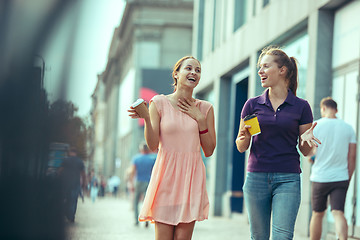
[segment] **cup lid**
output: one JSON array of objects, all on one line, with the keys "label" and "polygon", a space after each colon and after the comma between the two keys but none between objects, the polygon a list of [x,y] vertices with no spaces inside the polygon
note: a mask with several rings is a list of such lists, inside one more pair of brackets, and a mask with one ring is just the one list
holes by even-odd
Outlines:
[{"label": "cup lid", "polygon": [[141,98],[140,98],[136,100],[131,106],[134,108],[138,106],[145,101]]},{"label": "cup lid", "polygon": [[244,117],[244,121],[246,121],[256,117],[256,114],[250,114],[252,115],[248,115]]}]

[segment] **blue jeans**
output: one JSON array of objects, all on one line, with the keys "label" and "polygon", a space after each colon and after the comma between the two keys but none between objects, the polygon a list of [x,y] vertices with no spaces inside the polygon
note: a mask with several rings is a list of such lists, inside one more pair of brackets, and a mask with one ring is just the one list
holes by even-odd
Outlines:
[{"label": "blue jeans", "polygon": [[147,188],[149,183],[147,182],[141,181],[137,181],[135,187],[134,207],[135,219],[135,223],[138,223],[139,212],[138,207],[140,200],[142,196],[145,196]]},{"label": "blue jeans", "polygon": [[65,214],[68,220],[72,222],[74,222],[76,212],[77,208],[78,197],[79,195],[80,187],[76,187],[78,188],[70,188],[66,190],[65,201]]},{"label": "blue jeans", "polygon": [[301,199],[300,184],[300,174],[296,173],[274,173],[248,172],[243,188],[245,202],[249,217],[251,235],[251,239],[260,240],[269,240],[270,234],[270,225],[271,213],[272,215],[272,239],[277,240],[293,239],[294,227]]}]

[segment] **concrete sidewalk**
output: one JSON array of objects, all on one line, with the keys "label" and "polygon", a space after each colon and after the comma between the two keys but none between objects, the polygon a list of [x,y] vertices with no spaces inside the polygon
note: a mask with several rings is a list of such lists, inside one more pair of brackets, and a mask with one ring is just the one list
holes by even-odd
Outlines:
[{"label": "concrete sidewalk", "polygon": [[[134,214],[131,208],[131,204],[128,199],[120,198],[115,198],[108,196],[104,198],[98,198],[94,204],[89,198],[85,198],[84,202],[79,199],[75,223],[66,223],[67,233],[67,239],[72,240],[117,240],[115,239],[128,240],[154,239],[154,224],[149,224],[149,228],[145,228],[145,223],[140,223],[139,227],[134,225]],[[208,220],[196,223],[193,238],[195,240],[217,240],[221,239],[232,240],[237,240],[250,239],[249,227],[246,215],[242,214],[232,214],[232,218],[224,217],[216,217],[210,216]],[[295,238],[295,240],[302,240],[306,238]]]}]

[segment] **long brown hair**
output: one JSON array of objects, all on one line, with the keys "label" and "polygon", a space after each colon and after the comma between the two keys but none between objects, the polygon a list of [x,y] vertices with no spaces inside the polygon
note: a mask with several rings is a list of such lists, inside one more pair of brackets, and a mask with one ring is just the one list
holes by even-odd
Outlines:
[{"label": "long brown hair", "polygon": [[192,56],[185,56],[183,57],[176,62],[173,68],[172,77],[174,81],[173,85],[174,89],[175,92],[177,84],[177,79],[175,77],[176,72],[178,72],[179,71],[181,67],[183,62],[188,59],[193,59],[197,61],[198,61],[198,62],[200,66],[200,61],[194,57]]},{"label": "long brown hair", "polygon": [[271,45],[264,48],[263,48],[261,53],[259,57],[257,65],[260,66],[261,59],[266,55],[270,55],[276,57],[274,61],[277,63],[279,68],[285,66],[287,69],[286,79],[288,80],[288,87],[293,93],[296,97],[296,92],[298,85],[298,69],[297,65],[298,63],[297,59],[293,57],[289,57],[280,47]]}]

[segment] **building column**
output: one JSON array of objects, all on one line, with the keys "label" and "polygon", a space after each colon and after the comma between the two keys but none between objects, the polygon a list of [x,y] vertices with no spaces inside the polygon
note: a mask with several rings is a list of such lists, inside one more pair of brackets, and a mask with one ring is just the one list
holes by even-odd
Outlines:
[{"label": "building column", "polygon": [[332,81],[332,55],[333,39],[334,17],[334,12],[330,10],[319,10],[310,15],[308,22],[309,46],[309,61],[306,86],[306,97],[313,110],[314,118],[317,119],[320,117],[320,109],[319,105],[320,101],[323,97],[331,95],[331,88],[330,88]]},{"label": "building column", "polygon": [[228,157],[229,159],[228,147],[229,141],[228,132],[230,111],[230,107],[219,107],[222,106],[230,106],[231,84],[231,80],[222,78],[215,81],[214,92],[215,90],[217,97],[214,99],[217,99],[215,113],[217,136],[217,144],[215,153],[211,160],[210,176],[209,183],[209,196],[211,204],[210,206],[212,214],[215,216],[222,216],[224,213],[224,207],[231,203],[223,203],[223,199],[224,195],[227,191]]}]

